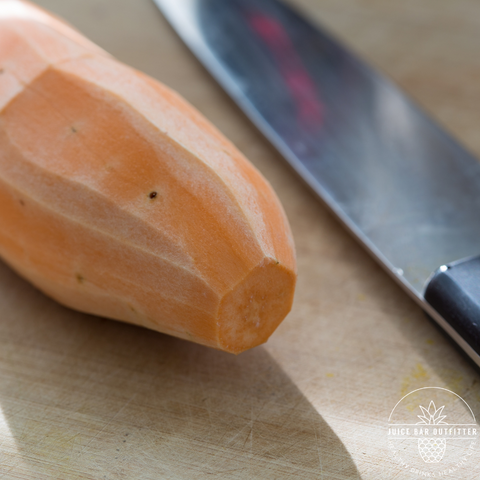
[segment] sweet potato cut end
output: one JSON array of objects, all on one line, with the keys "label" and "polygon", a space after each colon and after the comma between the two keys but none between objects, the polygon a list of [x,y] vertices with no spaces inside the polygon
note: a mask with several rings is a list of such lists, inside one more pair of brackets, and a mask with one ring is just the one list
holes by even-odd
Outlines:
[{"label": "sweet potato cut end", "polygon": [[296,280],[295,272],[273,259],[267,258],[256,267],[231,291],[222,300],[219,307],[218,324],[218,348],[231,353],[237,354],[266,342],[270,336],[290,311],[292,306]]}]

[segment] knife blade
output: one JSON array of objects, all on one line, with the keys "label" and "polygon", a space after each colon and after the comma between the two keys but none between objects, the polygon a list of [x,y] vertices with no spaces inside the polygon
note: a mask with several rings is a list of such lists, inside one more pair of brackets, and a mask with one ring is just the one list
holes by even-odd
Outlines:
[{"label": "knife blade", "polygon": [[187,45],[266,137],[352,233],[398,283],[457,343],[480,367],[480,260],[476,257],[480,252],[480,163],[432,120],[392,83],[353,54],[324,29],[311,23],[290,7],[277,0],[153,0]]}]

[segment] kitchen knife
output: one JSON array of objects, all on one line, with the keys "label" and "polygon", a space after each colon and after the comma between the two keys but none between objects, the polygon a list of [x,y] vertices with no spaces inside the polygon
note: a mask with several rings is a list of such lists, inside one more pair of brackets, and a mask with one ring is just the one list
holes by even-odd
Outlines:
[{"label": "kitchen knife", "polygon": [[286,5],[276,0],[154,0],[181,37],[216,79],[300,175],[385,269],[461,347],[480,367],[480,256],[480,204],[480,163],[427,116],[389,81],[360,60],[321,28],[315,26]]}]

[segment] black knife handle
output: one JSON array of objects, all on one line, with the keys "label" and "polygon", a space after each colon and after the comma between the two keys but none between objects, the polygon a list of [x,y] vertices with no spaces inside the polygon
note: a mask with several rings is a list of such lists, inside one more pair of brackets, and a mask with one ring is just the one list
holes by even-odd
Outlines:
[{"label": "black knife handle", "polygon": [[433,275],[426,288],[424,298],[456,331],[476,352],[480,355],[480,255],[440,267]]}]

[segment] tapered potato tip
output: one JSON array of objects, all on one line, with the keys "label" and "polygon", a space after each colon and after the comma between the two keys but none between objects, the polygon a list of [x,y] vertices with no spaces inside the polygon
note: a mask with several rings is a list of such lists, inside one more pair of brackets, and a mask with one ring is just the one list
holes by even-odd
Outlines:
[{"label": "tapered potato tip", "polygon": [[291,309],[293,300],[296,278],[295,272],[285,267],[275,260],[265,259],[262,263],[253,269],[232,291],[225,295],[220,304],[218,320],[218,344],[221,349],[236,354],[261,344],[265,343]]}]

